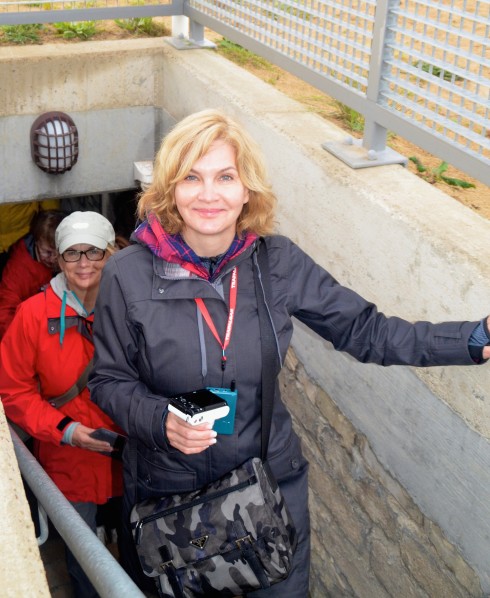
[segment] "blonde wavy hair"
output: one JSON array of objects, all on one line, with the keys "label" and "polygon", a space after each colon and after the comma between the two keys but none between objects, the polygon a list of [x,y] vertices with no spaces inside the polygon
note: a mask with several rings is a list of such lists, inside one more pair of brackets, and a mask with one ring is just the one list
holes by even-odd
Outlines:
[{"label": "blonde wavy hair", "polygon": [[184,223],[177,209],[175,201],[175,186],[186,177],[195,163],[208,152],[212,144],[217,141],[223,141],[230,144],[235,151],[237,169],[241,181],[249,193],[249,200],[244,206],[237,221],[237,232],[240,236],[245,230],[261,235],[273,233],[276,198],[268,181],[262,153],[257,144],[240,124],[221,111],[209,109],[192,114],[181,121],[166,135],[156,156],[154,164],[153,181],[140,197],[137,210],[139,218],[143,220],[151,212],[159,219],[165,231],[173,235],[182,231]]}]

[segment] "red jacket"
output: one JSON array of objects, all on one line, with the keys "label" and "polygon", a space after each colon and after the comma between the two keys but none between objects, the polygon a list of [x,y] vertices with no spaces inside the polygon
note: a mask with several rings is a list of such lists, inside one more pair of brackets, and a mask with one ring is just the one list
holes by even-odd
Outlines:
[{"label": "red jacket", "polygon": [[32,258],[28,251],[24,238],[22,238],[12,246],[11,253],[3,271],[0,286],[0,341],[13,318],[17,307],[20,303],[39,291],[43,285],[47,284],[53,276],[52,270],[41,263]]},{"label": "red jacket", "polygon": [[[90,400],[87,387],[77,396],[59,409],[52,407],[46,399],[63,394],[75,383],[92,357],[94,349],[91,341],[78,332],[77,327],[67,327],[62,344],[55,326],[48,326],[48,318],[60,318],[61,301],[50,286],[46,291],[37,294],[21,304],[0,345],[0,393],[6,415],[35,438],[35,454],[43,467],[68,500],[104,504],[110,497],[122,495],[122,471],[120,462],[95,452],[61,444],[66,416],[89,427],[117,429],[108,416]],[[77,316],[76,312],[67,305],[65,322],[71,316]]]}]

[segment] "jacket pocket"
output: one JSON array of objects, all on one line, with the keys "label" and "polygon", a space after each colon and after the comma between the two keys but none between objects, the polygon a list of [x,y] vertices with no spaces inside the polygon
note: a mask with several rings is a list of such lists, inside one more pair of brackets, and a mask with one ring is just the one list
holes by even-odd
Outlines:
[{"label": "jacket pocket", "polygon": [[289,438],[283,448],[277,452],[268,456],[268,462],[275,477],[278,482],[282,481],[292,476],[296,475],[299,470],[307,465],[307,461],[303,456],[299,439],[295,433],[291,432]]},{"label": "jacket pocket", "polygon": [[196,473],[183,468],[177,469],[174,464],[170,463],[167,454],[161,451],[142,451],[138,450],[138,494],[140,501],[149,496],[161,495],[161,496],[190,491],[196,489]]}]

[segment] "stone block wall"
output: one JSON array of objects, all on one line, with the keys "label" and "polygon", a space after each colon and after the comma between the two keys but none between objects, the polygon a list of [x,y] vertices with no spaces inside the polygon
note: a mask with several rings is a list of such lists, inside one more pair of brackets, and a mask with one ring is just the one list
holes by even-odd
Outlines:
[{"label": "stone block wall", "polygon": [[407,492],[381,465],[364,435],[358,432],[323,389],[311,380],[291,348],[280,378],[283,399],[293,416],[295,428],[301,438],[304,453],[310,464],[310,494],[309,499],[312,529],[312,559],[310,592],[311,598],[339,597],[374,598],[451,598],[484,597],[478,576],[466,562],[455,546],[448,541],[439,527],[424,516]]}]

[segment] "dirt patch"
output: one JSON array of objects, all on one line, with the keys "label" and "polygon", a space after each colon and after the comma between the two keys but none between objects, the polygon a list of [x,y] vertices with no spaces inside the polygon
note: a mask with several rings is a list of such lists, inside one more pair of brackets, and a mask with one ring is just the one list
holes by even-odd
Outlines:
[{"label": "dirt patch", "polygon": [[[353,136],[361,137],[362,133],[353,132],[335,100],[287,72],[261,59],[238,60],[239,65],[285,94],[304,105],[311,111],[326,119],[331,121]],[[414,163],[410,161],[408,167],[413,173],[424,178],[448,195],[479,214],[486,219],[490,219],[490,187],[481,183],[450,165],[444,174],[448,177],[471,183],[476,187],[467,189],[451,186],[439,180],[431,180],[430,173],[437,170],[443,160],[436,157],[398,136],[391,135],[388,142],[389,146],[407,158],[414,156],[427,168],[426,173],[420,175]],[[98,21],[97,32],[90,39],[95,41],[102,40],[118,40],[149,36],[144,30],[130,31],[119,26],[113,21]],[[84,40],[77,37],[66,39],[57,31],[54,25],[46,25],[39,32],[39,43],[83,43]],[[170,34],[170,18],[163,17],[151,19],[156,28],[152,33],[161,36]],[[223,37],[208,30],[205,37],[218,44],[217,52],[229,59],[230,55],[218,46]],[[0,33],[0,45],[15,45],[7,40],[4,33]]]}]

